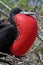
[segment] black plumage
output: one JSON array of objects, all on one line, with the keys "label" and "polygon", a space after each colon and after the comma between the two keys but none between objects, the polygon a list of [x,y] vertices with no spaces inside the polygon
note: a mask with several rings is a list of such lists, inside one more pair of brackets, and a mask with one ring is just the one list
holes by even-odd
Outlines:
[{"label": "black plumage", "polygon": [[18,34],[18,32],[16,24],[13,20],[13,16],[14,16],[20,12],[23,11],[19,8],[15,8],[13,9],[12,9],[10,13],[10,17],[8,21],[6,20],[7,21],[4,20],[0,21],[0,52],[8,53],[9,55],[10,51],[10,47],[12,43],[13,45],[13,41],[17,38]]}]

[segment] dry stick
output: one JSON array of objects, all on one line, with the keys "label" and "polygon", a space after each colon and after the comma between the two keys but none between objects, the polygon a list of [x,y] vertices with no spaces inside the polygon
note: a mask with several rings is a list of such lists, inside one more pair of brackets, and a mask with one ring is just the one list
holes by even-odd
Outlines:
[{"label": "dry stick", "polygon": [[37,0],[36,0],[34,5],[31,10],[28,11],[31,11],[35,8],[37,7]]},{"label": "dry stick", "polygon": [[41,63],[43,63],[42,56],[41,57],[41,52],[39,52],[39,58],[40,56]]},{"label": "dry stick", "polygon": [[9,57],[15,61],[16,58],[17,60],[17,58],[10,55],[6,53],[0,52],[0,54],[6,56],[4,57]]},{"label": "dry stick", "polygon": [[7,5],[1,1],[0,2],[1,4],[11,11],[11,8]]},{"label": "dry stick", "polygon": [[0,9],[0,13],[4,14],[6,17],[9,17],[9,15],[5,13],[5,12]]},{"label": "dry stick", "polygon": [[39,18],[43,18],[43,16],[40,16],[39,14]]},{"label": "dry stick", "polygon": [[40,51],[39,53],[35,52],[34,52],[38,58],[41,63],[43,64],[43,62],[42,57]]},{"label": "dry stick", "polygon": [[15,7],[19,6],[17,5],[22,1],[20,0],[19,1],[15,6]]}]

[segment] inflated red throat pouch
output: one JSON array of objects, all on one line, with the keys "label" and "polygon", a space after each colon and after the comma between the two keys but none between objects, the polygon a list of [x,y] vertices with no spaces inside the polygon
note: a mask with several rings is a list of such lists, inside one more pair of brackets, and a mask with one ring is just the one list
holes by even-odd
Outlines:
[{"label": "inflated red throat pouch", "polygon": [[21,56],[25,54],[30,48],[34,42],[36,38],[38,29],[37,23],[36,19],[32,16],[28,15],[30,16],[28,16],[24,14],[18,14],[14,16],[13,19],[13,20],[16,24],[18,31],[18,35],[16,39],[14,41],[10,48],[12,54],[16,56]]}]

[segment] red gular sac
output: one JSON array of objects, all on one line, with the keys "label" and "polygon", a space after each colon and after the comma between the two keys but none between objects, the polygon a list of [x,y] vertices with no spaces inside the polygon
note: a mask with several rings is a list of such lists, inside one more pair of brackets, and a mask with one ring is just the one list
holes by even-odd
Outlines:
[{"label": "red gular sac", "polygon": [[36,38],[38,29],[37,22],[35,18],[29,15],[30,16],[28,16],[24,14],[18,14],[14,16],[13,19],[13,20],[16,24],[18,31],[18,35],[16,39],[14,41],[10,48],[12,54],[16,56],[22,56],[30,49]]}]

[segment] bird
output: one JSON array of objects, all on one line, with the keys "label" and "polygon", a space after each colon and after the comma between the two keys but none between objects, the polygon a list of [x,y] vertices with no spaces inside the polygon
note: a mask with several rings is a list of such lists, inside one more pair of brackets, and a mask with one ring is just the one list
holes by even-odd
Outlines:
[{"label": "bird", "polygon": [[[24,14],[19,13],[23,11],[22,10],[21,8],[13,8],[10,12],[10,16],[8,20],[6,21],[10,23],[10,24],[5,23],[7,24],[4,23],[5,22],[4,20],[3,24],[1,22],[0,27],[0,51],[10,54],[15,55],[17,57],[21,57],[22,56],[29,50],[33,43],[36,38],[38,29],[37,23],[36,19],[32,16],[30,15],[28,16]],[[34,32],[33,33],[33,31],[34,31]]]}]

